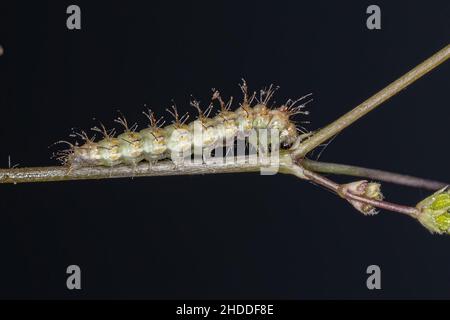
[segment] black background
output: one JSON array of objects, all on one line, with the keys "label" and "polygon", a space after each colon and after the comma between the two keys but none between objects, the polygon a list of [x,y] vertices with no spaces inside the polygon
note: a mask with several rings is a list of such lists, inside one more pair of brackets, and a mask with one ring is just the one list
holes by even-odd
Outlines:
[{"label": "black background", "polygon": [[[333,194],[287,175],[239,174],[202,176],[147,178],[0,186],[0,298],[270,298],[303,299],[326,298],[450,298],[450,239],[445,236],[433,236],[412,219],[385,211],[374,217],[363,217]],[[370,31],[366,27],[368,1],[238,1],[183,2],[157,1],[10,1],[1,3],[0,42],[6,52],[0,58],[0,166],[7,167],[9,158],[22,166],[54,165],[48,145],[67,137],[72,127],[88,129],[97,123],[94,117],[112,126],[118,108],[131,120],[146,124],[141,112],[147,104],[161,115],[173,98],[182,111],[192,111],[188,104],[190,94],[206,102],[213,86],[226,95],[240,96],[238,84],[243,76],[254,90],[271,83],[281,85],[276,101],[313,92],[315,101],[310,106],[309,129],[321,128],[448,44],[450,32],[450,2],[376,1],[382,12],[382,30]],[[322,154],[320,160],[363,165],[446,181],[450,181],[448,126],[449,122],[448,85],[449,66],[448,62],[423,78],[339,135]],[[430,192],[383,185],[388,200],[413,205]],[[66,7],[72,3],[82,7],[82,31],[69,31],[66,27]],[[82,269],[82,291],[66,290],[66,266],[77,263]],[[369,291],[366,287],[366,268],[375,263],[382,269],[382,291]]]}]

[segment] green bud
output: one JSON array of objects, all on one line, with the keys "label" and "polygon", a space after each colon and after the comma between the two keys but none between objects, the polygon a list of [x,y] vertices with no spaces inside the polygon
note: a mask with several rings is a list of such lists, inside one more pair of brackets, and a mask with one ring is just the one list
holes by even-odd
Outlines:
[{"label": "green bud", "polygon": [[447,190],[447,193],[439,194],[436,196],[434,201],[431,205],[431,209],[434,210],[441,210],[450,207],[450,195]]},{"label": "green bud", "polygon": [[444,234],[450,234],[450,190],[446,187],[445,187],[417,204],[416,208],[420,210],[418,217],[419,222],[430,231],[433,233]]}]

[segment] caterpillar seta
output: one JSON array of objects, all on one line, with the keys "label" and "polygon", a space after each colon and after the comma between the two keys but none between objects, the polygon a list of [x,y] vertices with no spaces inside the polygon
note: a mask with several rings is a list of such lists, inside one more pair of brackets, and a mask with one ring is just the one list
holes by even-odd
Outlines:
[{"label": "caterpillar seta", "polygon": [[[308,115],[304,108],[313,99],[305,100],[312,95],[310,93],[296,100],[290,99],[278,107],[268,105],[277,89],[271,85],[266,89],[261,89],[258,97],[255,91],[249,96],[246,82],[244,80],[240,86],[243,96],[243,100],[235,111],[231,110],[233,98],[225,102],[218,91],[214,89],[210,104],[203,111],[198,101],[194,100],[190,103],[198,112],[197,119],[187,124],[189,117],[187,113],[180,116],[175,105],[166,110],[173,118],[172,123],[166,126],[162,118],[157,118],[151,110],[143,113],[148,120],[148,127],[137,132],[137,125],[130,126],[123,115],[114,120],[124,128],[123,132],[117,135],[115,129],[107,130],[103,124],[90,130],[103,135],[97,142],[84,131],[71,135],[82,139],[81,143],[73,143],[66,141],[57,141],[69,145],[68,149],[57,151],[54,156],[63,164],[71,168],[95,166],[113,167],[121,164],[135,166],[142,161],[154,162],[164,159],[169,158],[190,156],[193,149],[201,150],[203,154],[209,154],[217,148],[233,145],[234,141],[248,138],[252,131],[262,129],[276,130],[280,148],[288,148],[305,136],[310,135],[305,129],[297,125],[292,119],[293,115],[301,114]],[[214,103],[218,103],[220,108],[216,115],[210,117]]]}]

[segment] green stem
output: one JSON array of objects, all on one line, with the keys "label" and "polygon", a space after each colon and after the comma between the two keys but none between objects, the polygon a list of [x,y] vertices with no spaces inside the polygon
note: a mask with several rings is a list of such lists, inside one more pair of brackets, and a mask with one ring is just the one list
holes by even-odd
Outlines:
[{"label": "green stem", "polygon": [[307,159],[302,159],[300,162],[305,168],[315,172],[344,175],[367,178],[379,181],[383,181],[406,186],[431,190],[433,191],[438,190],[450,184],[447,183],[420,178],[391,172],[355,166],[332,163],[320,162]]},{"label": "green stem", "polygon": [[191,163],[176,166],[172,161],[161,161],[153,165],[147,162],[143,162],[134,167],[122,165],[109,168],[100,166],[96,167],[84,167],[70,170],[64,166],[42,167],[0,169],[0,184],[4,183],[8,184],[60,181],[100,179],[152,176],[193,175],[197,174],[220,173],[251,172],[258,172],[262,166],[259,165],[246,163],[214,164]]},{"label": "green stem", "polygon": [[432,70],[445,61],[450,57],[450,45],[448,45],[426,60],[404,75],[365,101],[349,112],[345,114],[332,123],[318,131],[305,141],[300,144],[294,151],[295,158],[303,158],[311,151],[350,125],[405,88],[424,75]]},{"label": "green stem", "polygon": [[[127,178],[157,176],[192,175],[207,174],[230,173],[260,172],[266,166],[248,161],[248,158],[244,156],[237,156],[232,162],[230,158],[227,162],[220,161],[213,163],[206,163],[187,161],[180,164],[176,164],[170,160],[160,161],[154,164],[144,161],[139,164],[135,167],[123,165],[111,167],[95,166],[97,167],[85,167],[69,169],[65,166],[19,168],[0,169],[0,184],[10,184],[61,181],[98,179],[121,178]],[[290,154],[280,154],[279,165],[279,171],[282,173],[291,174],[303,179],[307,179],[302,173],[302,168],[293,162]]]}]

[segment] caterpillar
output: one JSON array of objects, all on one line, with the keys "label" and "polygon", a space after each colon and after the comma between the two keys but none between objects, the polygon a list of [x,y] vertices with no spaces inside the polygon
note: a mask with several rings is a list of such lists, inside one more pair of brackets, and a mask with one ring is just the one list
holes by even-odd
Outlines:
[{"label": "caterpillar", "polygon": [[[200,149],[205,154],[210,154],[212,150],[232,144],[238,139],[242,140],[250,136],[252,130],[265,129],[276,130],[280,148],[289,148],[301,138],[310,134],[302,126],[298,127],[292,119],[293,115],[302,114],[308,115],[308,111],[303,110],[312,99],[306,100],[311,94],[306,95],[296,100],[289,99],[279,107],[268,106],[277,88],[271,85],[266,89],[261,89],[258,98],[255,91],[249,96],[246,82],[244,80],[240,86],[243,96],[243,100],[238,108],[232,112],[233,96],[226,103],[218,91],[214,89],[210,104],[203,111],[198,101],[194,100],[190,103],[198,112],[197,118],[188,124],[189,113],[180,116],[175,105],[166,110],[173,118],[172,124],[165,126],[163,118],[156,118],[155,114],[150,109],[143,113],[149,121],[147,128],[137,131],[137,124],[130,126],[123,115],[114,120],[124,128],[123,132],[117,135],[115,129],[107,130],[103,124],[90,130],[103,135],[99,141],[95,141],[95,137],[89,137],[85,130],[71,135],[82,139],[82,144],[65,141],[57,141],[69,145],[68,149],[58,151],[54,155],[63,165],[67,165],[71,168],[91,166],[100,166],[113,167],[121,164],[135,166],[142,161],[153,162],[169,158],[190,156],[193,149]],[[217,101],[220,108],[215,116],[209,117]]]}]

